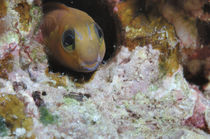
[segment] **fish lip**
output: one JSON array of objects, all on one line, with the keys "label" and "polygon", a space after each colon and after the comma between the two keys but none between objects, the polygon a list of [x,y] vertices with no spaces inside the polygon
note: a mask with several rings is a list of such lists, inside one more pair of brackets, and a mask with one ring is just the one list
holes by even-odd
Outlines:
[{"label": "fish lip", "polygon": [[89,71],[90,72],[96,70],[96,69],[99,65],[99,62],[96,63],[96,65],[95,63],[93,67],[87,67],[90,65],[86,65],[82,64],[82,68],[86,71],[88,72]]},{"label": "fish lip", "polygon": [[96,69],[99,65],[101,61],[101,57],[99,55],[97,59],[97,60],[93,62],[81,62],[81,65],[82,69],[83,69],[88,72],[90,72],[96,70]]}]

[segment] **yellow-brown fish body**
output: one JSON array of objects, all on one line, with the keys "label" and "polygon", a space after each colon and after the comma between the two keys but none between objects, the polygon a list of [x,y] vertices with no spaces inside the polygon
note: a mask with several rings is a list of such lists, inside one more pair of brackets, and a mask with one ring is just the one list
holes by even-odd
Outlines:
[{"label": "yellow-brown fish body", "polygon": [[42,32],[45,44],[49,49],[51,55],[59,62],[63,65],[73,70],[80,72],[90,72],[95,70],[103,59],[105,52],[105,44],[102,30],[89,15],[82,11],[72,8],[66,6],[62,4],[55,3],[49,4],[45,7],[48,8],[49,6],[50,11],[46,13],[43,19],[42,28]]}]

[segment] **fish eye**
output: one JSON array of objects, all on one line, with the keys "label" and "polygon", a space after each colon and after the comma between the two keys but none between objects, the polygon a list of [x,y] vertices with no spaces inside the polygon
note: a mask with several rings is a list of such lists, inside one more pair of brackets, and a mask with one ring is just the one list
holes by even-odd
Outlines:
[{"label": "fish eye", "polygon": [[65,50],[69,52],[70,51],[74,50],[75,48],[75,33],[74,29],[68,29],[70,30],[66,30],[63,34],[62,39],[62,45],[64,49]]},{"label": "fish eye", "polygon": [[102,30],[98,24],[94,24],[94,28],[97,35],[100,40],[103,36],[103,31]]}]

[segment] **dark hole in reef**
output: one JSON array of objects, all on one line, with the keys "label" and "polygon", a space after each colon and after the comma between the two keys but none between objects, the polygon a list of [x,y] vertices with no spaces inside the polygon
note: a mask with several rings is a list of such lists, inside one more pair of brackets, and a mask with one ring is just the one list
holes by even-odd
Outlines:
[{"label": "dark hole in reef", "polygon": [[[121,32],[121,25],[117,15],[116,15],[109,11],[111,7],[103,0],[42,0],[43,4],[44,4],[48,2],[57,2],[62,3],[70,7],[76,8],[81,10],[89,14],[102,29],[104,33],[104,37],[106,46],[106,51],[105,56],[103,62],[105,62],[109,60],[116,54],[119,49],[118,45],[122,44],[123,39],[123,36]],[[82,82],[87,81],[92,77],[91,75],[95,72],[89,73],[78,73],[70,70],[60,65],[57,65],[57,62],[53,62],[53,61],[49,59],[50,69],[51,71],[55,72],[59,72],[70,75],[74,79],[78,81],[76,82]]]},{"label": "dark hole in reef", "polygon": [[203,66],[202,65],[200,69],[196,74],[192,74],[189,70],[187,66],[184,66],[184,76],[189,83],[193,84],[198,85],[200,90],[203,91],[203,86],[208,83],[208,80],[206,79]]},{"label": "dark hole in reef", "polygon": [[208,22],[200,21],[202,20],[197,20],[197,25],[199,37],[199,40],[201,44],[206,45],[210,44],[210,38],[209,40],[210,36],[210,24]]},{"label": "dark hole in reef", "polygon": [[210,3],[206,3],[205,5],[204,3],[203,10],[205,13],[210,13]]},{"label": "dark hole in reef", "polygon": [[[209,24],[206,22],[199,20],[197,20],[197,23],[196,23],[198,31],[198,36],[200,45],[203,45],[203,47],[197,48],[194,50],[190,51],[190,54],[188,54],[189,60],[184,65],[184,75],[188,82],[199,86],[199,89],[203,91],[203,86],[207,84],[208,82],[207,78],[205,74],[206,70],[204,67],[205,66],[202,61],[206,59],[209,55],[210,49],[208,45],[210,44],[210,39],[209,41],[210,35],[210,24]],[[191,64],[189,63],[196,60],[197,62],[192,64],[192,66],[187,66],[187,65]],[[195,73],[191,73],[190,70],[196,71]],[[195,67],[198,66],[200,67]],[[190,68],[192,69],[189,69]]]},{"label": "dark hole in reef", "polygon": [[42,93],[42,96],[46,96],[47,94],[44,90]]}]

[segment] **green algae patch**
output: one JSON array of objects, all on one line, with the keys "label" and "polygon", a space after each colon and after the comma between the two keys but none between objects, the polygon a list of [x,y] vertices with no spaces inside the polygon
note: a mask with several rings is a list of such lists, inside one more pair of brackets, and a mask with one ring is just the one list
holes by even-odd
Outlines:
[{"label": "green algae patch", "polygon": [[53,116],[45,106],[41,106],[39,109],[40,114],[41,116],[40,115],[40,120],[44,125],[53,124],[57,123],[58,119],[58,116],[54,115]]},{"label": "green algae patch", "polygon": [[7,126],[11,131],[12,134],[16,129],[17,128],[25,128],[26,131],[30,131],[32,128],[33,122],[31,117],[27,117],[24,111],[25,111],[25,107],[22,101],[21,101],[14,95],[0,95],[0,113],[1,117],[5,119],[5,122]]},{"label": "green algae patch", "polygon": [[[0,38],[0,44],[1,46],[7,44],[14,43],[14,42],[18,43],[19,41],[19,36],[17,35],[20,35],[12,31],[8,30],[6,32],[5,30],[4,36],[3,34]],[[3,29],[1,27],[0,25],[0,29]],[[1,31],[2,33],[2,30]]]},{"label": "green algae patch", "polygon": [[72,98],[67,98],[66,96],[64,99],[64,103],[67,105],[81,105],[79,104],[81,103],[76,100]]},{"label": "green algae patch", "polygon": [[5,119],[4,118],[0,116],[0,137],[3,137],[8,135],[8,129],[6,125]]},{"label": "green algae patch", "polygon": [[30,55],[33,60],[34,61],[38,63],[43,63],[47,58],[46,54],[45,56],[44,54],[44,50],[42,48],[38,47],[34,48],[31,50],[31,51]]},{"label": "green algae patch", "polygon": [[149,87],[149,91],[152,92],[153,91],[157,91],[158,90],[158,86],[156,85],[150,85]]},{"label": "green algae patch", "polygon": [[32,6],[30,9],[30,15],[32,19],[31,26],[35,26],[34,31],[35,32],[37,32],[40,28],[40,22],[42,18],[43,15],[41,7],[33,5]]}]

